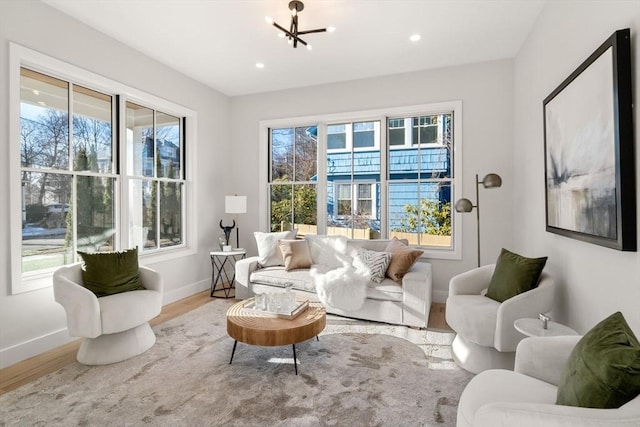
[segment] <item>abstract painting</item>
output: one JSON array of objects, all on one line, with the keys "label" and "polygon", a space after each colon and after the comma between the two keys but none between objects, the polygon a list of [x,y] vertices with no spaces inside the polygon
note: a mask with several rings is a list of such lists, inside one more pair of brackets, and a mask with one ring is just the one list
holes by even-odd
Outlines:
[{"label": "abstract painting", "polygon": [[546,229],[550,232],[621,250],[636,250],[635,176],[634,167],[630,49],[630,30],[619,30],[604,43],[543,101],[544,113],[546,213]]}]

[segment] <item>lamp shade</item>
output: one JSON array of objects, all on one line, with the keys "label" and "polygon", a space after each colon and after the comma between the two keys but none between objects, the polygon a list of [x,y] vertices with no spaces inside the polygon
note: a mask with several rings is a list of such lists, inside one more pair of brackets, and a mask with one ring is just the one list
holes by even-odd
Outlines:
[{"label": "lamp shade", "polygon": [[225,213],[233,214],[246,213],[247,211],[247,196],[239,196],[235,195],[233,196],[225,196]]},{"label": "lamp shade", "polygon": [[470,200],[465,198],[463,198],[458,200],[455,204],[455,210],[458,212],[462,212],[466,213],[471,212],[474,206]]},{"label": "lamp shade", "polygon": [[489,173],[491,174],[488,174],[483,178],[482,183],[484,188],[497,188],[501,187],[502,183],[502,179],[499,175],[494,173]]}]

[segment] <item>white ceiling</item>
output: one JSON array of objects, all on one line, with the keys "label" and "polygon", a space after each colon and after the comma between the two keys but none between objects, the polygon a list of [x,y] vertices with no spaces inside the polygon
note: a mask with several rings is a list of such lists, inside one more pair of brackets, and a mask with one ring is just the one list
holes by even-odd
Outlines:
[{"label": "white ceiling", "polygon": [[[229,96],[241,95],[342,81],[514,57],[531,29],[546,0],[304,0],[305,8],[299,15],[299,31],[331,26],[336,27],[336,32],[312,34],[302,37],[314,47],[311,51],[303,47],[292,48],[264,18],[268,15],[285,28],[289,27],[291,16],[287,0],[42,0],[47,4],[179,71]],[[417,42],[409,42],[409,36],[417,32],[423,37]],[[257,61],[266,64],[262,70],[255,67]]]}]

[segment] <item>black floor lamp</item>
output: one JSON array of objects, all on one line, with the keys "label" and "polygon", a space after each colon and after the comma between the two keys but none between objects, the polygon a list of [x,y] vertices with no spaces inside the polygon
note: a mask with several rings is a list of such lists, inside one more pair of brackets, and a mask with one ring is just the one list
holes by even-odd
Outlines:
[{"label": "black floor lamp", "polygon": [[476,206],[469,199],[465,198],[459,199],[455,204],[455,211],[463,213],[470,213],[475,207],[477,216],[477,264],[480,268],[481,251],[480,238],[480,220],[479,197],[479,187],[481,183],[484,188],[490,189],[491,188],[499,188],[502,184],[502,179],[498,174],[490,173],[484,177],[482,181],[478,181],[478,174],[475,175],[476,185]]}]

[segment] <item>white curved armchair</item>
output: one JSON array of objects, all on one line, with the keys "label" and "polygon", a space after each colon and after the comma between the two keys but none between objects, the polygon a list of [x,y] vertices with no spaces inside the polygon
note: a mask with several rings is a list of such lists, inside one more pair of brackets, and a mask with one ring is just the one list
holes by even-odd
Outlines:
[{"label": "white curved armchair", "polygon": [[498,370],[487,370],[473,378],[462,393],[458,406],[457,427],[541,427],[584,427],[607,426],[628,427],[640,425],[640,395],[617,409],[598,409],[555,405],[557,388],[571,352],[582,336],[562,336],[558,337],[537,337],[523,339],[517,347],[515,362],[515,371]]},{"label": "white curved armchair", "polygon": [[99,298],[82,285],[81,262],[59,268],[53,275],[54,300],[63,306],[66,312],[69,335],[84,338],[77,355],[78,362],[88,365],[101,365],[119,362],[140,354],[152,347],[157,339],[148,322],[161,313],[163,283],[160,275],[153,270],[142,266],[139,267],[140,280],[145,289],[120,293]]},{"label": "white curved armchair", "polygon": [[449,294],[446,304],[446,321],[457,334],[452,345],[453,358],[463,368],[473,373],[478,373],[487,369],[496,368],[512,369],[517,345],[525,337],[513,327],[515,319],[530,317],[537,318],[539,313],[546,313],[552,309],[554,297],[554,283],[547,273],[542,273],[537,287],[508,299],[501,303],[484,296],[493,275],[495,263],[477,268],[453,277],[449,284]]}]

